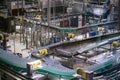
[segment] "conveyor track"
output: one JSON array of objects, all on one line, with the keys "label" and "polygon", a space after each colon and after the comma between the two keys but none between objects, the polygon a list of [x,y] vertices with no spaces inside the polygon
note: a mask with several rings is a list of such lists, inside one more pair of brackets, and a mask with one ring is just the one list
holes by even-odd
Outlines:
[{"label": "conveyor track", "polygon": [[24,75],[23,75],[20,73],[14,70],[9,67],[8,67],[5,65],[0,64],[0,69],[4,70],[9,73],[23,80],[32,80],[32,79]]},{"label": "conveyor track", "polygon": [[[44,67],[37,69],[38,72],[45,73],[54,77],[62,78],[66,79],[70,79],[74,77],[72,76],[76,73],[74,71],[61,65],[62,64],[57,65],[59,64],[55,64],[57,63],[53,61],[51,62],[50,63],[48,58],[45,63],[43,62],[42,66]],[[9,67],[19,72],[20,71],[28,72],[27,71],[27,67],[26,66],[27,62],[36,61],[32,59],[26,59],[22,58],[24,59],[17,57],[19,56],[16,56],[12,53],[10,53],[4,50],[0,49],[0,63]]]}]

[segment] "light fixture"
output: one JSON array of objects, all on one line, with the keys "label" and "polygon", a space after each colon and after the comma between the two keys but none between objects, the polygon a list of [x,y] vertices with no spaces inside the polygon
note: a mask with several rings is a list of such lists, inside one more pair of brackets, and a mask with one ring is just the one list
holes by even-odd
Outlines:
[{"label": "light fixture", "polygon": [[93,10],[93,14],[98,15],[96,16],[101,16],[105,13],[105,9],[101,8],[94,8]]}]

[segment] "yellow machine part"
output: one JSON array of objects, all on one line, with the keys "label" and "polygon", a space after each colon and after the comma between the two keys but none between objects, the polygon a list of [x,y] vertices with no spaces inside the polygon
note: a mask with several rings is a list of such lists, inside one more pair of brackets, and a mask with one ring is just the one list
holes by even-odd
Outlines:
[{"label": "yellow machine part", "polygon": [[0,34],[1,40],[4,40],[4,35],[2,34]]},{"label": "yellow machine part", "polygon": [[39,64],[40,66],[42,62],[38,62],[33,64],[32,65],[32,70],[34,70],[38,68],[39,66]]},{"label": "yellow machine part", "polygon": [[113,48],[117,48],[118,46],[118,42],[116,41],[115,40],[112,44]]},{"label": "yellow machine part", "polygon": [[100,31],[104,31],[106,29],[102,27],[98,27],[98,29],[96,30]]},{"label": "yellow machine part", "polygon": [[39,50],[38,53],[42,55],[44,55],[48,54],[48,49],[41,49],[43,50]]},{"label": "yellow machine part", "polygon": [[81,78],[86,79],[87,77],[87,73],[83,70],[85,69],[80,68],[77,68],[76,71],[77,74],[81,75]]},{"label": "yellow machine part", "polygon": [[23,22],[23,18],[21,16],[19,19],[20,22]]},{"label": "yellow machine part", "polygon": [[79,67],[77,68],[76,69],[76,73],[82,76],[80,77],[85,80],[93,80],[93,72],[91,71],[83,70],[85,69]]},{"label": "yellow machine part", "polygon": [[41,15],[36,15],[37,20],[38,19],[41,19]]},{"label": "yellow machine part", "polygon": [[75,36],[76,35],[72,33],[68,33],[67,36],[69,38],[74,38]]},{"label": "yellow machine part", "polygon": [[30,11],[35,11],[35,9],[30,9]]}]

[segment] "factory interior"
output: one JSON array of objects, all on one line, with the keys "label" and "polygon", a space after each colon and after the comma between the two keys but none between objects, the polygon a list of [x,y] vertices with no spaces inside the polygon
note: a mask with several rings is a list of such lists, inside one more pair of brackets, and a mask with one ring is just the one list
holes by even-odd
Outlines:
[{"label": "factory interior", "polygon": [[120,0],[0,0],[0,80],[120,80],[120,5]]}]

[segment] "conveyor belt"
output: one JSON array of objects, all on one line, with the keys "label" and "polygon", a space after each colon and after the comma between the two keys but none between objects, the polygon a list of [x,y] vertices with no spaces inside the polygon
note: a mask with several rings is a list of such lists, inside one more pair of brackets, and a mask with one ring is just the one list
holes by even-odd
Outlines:
[{"label": "conveyor belt", "polygon": [[80,49],[81,50],[77,50],[78,53],[82,53],[93,49],[94,48],[99,47],[108,43],[110,41],[107,40],[105,41],[104,41],[100,43],[96,43],[92,44]]},{"label": "conveyor belt", "polygon": [[[60,64],[58,64],[54,62],[53,63],[48,61],[49,60],[48,58],[44,64],[43,62],[43,67],[38,69],[37,71],[44,73],[48,73],[46,74],[51,75],[55,77],[69,79],[73,78],[73,76],[75,72],[72,70],[65,67]],[[26,66],[27,62],[35,61],[32,59],[24,59],[20,58],[17,56],[13,55],[13,53],[8,52],[1,49],[0,50],[0,63],[8,66],[11,68],[12,68],[17,71],[27,71],[27,70]]]},{"label": "conveyor belt", "polygon": [[102,42],[98,43],[96,43],[92,44],[80,49],[81,50],[76,51],[79,53],[82,53],[86,51],[92,50],[94,48],[99,47],[104,45],[109,44],[116,40],[120,40],[120,36],[112,38],[111,38]]},{"label": "conveyor belt", "polygon": [[120,64],[118,64],[114,66],[108,69],[107,69],[101,73],[98,73],[93,76],[101,76],[102,75],[108,77],[110,74],[111,73],[115,71],[116,74],[116,70],[119,71],[120,69]]},{"label": "conveyor belt", "polygon": [[[53,25],[49,24],[51,25],[49,25],[50,29],[53,29],[57,31],[68,32],[72,32],[81,31],[78,33],[80,33],[84,30],[88,28],[92,28],[90,29],[95,28],[99,26],[103,26],[104,27],[109,25],[113,25],[118,23],[118,21],[112,21],[110,22],[103,22],[105,23],[102,22],[97,24],[93,24],[88,26],[89,25],[86,25],[81,28],[74,28],[76,27],[70,28],[63,28],[59,26]],[[45,28],[48,27],[48,24],[46,24],[43,22],[40,23],[39,21],[36,21],[25,18],[22,18],[27,22],[31,22],[29,23],[34,24],[34,22],[38,25],[44,26]],[[19,20],[19,17],[15,17],[18,18]]]},{"label": "conveyor belt", "polygon": [[21,74],[16,71],[5,65],[0,65],[0,70],[1,68],[0,72],[1,70],[11,74],[23,80],[32,80],[32,79],[26,76]]},{"label": "conveyor belt", "polygon": [[[95,75],[95,77],[98,76],[105,75],[113,71],[114,70],[118,69],[119,66],[113,63],[115,63],[115,58],[113,57],[110,58],[110,56],[108,61],[107,59],[105,63],[104,61],[102,64],[93,65],[92,67],[89,67],[89,70],[88,67],[86,68],[87,70],[92,71],[96,72],[95,73],[94,77]],[[92,48],[103,46],[101,45],[109,44],[116,40],[119,40],[120,38],[120,36],[112,38],[111,38],[107,40],[97,44],[98,45],[92,45],[92,47],[88,46],[90,47],[90,49],[88,48],[82,51],[83,52],[87,50],[94,49]],[[61,46],[60,44],[59,46]],[[56,48],[55,46],[54,48]],[[65,53],[67,53],[66,51]],[[50,47],[50,49],[51,49],[51,48]],[[81,53],[81,52],[80,51],[80,53]],[[115,66],[114,67],[114,65],[115,65]]]},{"label": "conveyor belt", "polygon": [[[67,46],[64,48],[67,48],[68,47],[70,49],[68,46],[76,47],[75,49],[77,49],[77,47],[82,47],[81,46],[84,45],[84,43],[88,43],[89,44],[94,42],[98,40],[99,37],[103,38],[102,39],[102,40],[112,38],[120,35],[120,32],[115,32],[117,33],[108,34],[100,36],[98,36],[93,37],[82,40],[78,40],[68,41],[56,43],[51,45],[39,48],[35,50],[33,50],[32,56],[33,56],[37,58],[41,57],[40,56],[39,54],[38,56],[38,50],[45,49],[45,48],[50,50],[49,51],[49,52],[59,50],[57,51],[62,52],[59,54],[65,56],[69,57],[73,55],[77,55],[79,53],[74,53],[72,52],[74,51],[76,50],[71,50],[73,51],[71,52],[68,52],[63,48],[61,48],[62,45],[62,47],[65,46]],[[99,45],[96,46],[100,46],[108,42],[103,42],[105,43],[102,43]],[[57,54],[59,53],[57,52],[52,52]],[[77,45],[81,45],[79,46]],[[84,49],[83,51],[85,51]],[[81,50],[80,52],[82,52]]]}]

